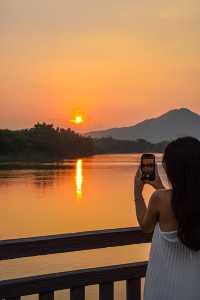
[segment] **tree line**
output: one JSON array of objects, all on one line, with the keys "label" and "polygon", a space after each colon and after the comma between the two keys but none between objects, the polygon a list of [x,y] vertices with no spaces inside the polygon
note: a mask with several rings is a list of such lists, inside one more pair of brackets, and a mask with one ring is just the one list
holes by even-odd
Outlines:
[{"label": "tree line", "polygon": [[56,128],[51,124],[41,123],[36,123],[33,128],[20,130],[0,130],[0,157],[1,161],[8,160],[46,160],[53,159],[57,160],[76,157],[87,156],[95,154],[112,153],[126,153],[149,152],[163,152],[168,142],[162,142],[157,144],[153,144],[142,139],[134,141],[116,140],[111,137],[95,139],[81,135],[70,129]]},{"label": "tree line", "polygon": [[154,144],[147,141],[143,139],[138,139],[134,141],[126,140],[120,140],[114,139],[111,137],[106,137],[104,138],[96,139],[94,140],[95,148],[96,152],[100,154],[107,153],[146,153],[144,152],[160,153],[164,152],[164,150],[168,143],[169,142],[165,141],[158,143]]},{"label": "tree line", "polygon": [[73,157],[90,155],[94,153],[94,143],[92,139],[88,137],[84,137],[70,129],[56,128],[51,124],[42,123],[38,123],[32,128],[28,129],[11,131],[12,130],[0,130],[0,156],[7,158],[30,160],[28,159],[60,159]]}]

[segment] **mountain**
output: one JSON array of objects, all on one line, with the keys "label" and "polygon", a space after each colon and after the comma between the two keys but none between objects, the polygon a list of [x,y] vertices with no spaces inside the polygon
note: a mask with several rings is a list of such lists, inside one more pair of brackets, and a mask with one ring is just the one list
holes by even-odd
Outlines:
[{"label": "mountain", "polygon": [[168,140],[168,141],[178,137],[185,136],[193,136],[200,139],[200,115],[186,108],[181,108],[172,110],[158,117],[150,119],[145,120],[135,125],[128,127],[113,128],[105,130],[99,131],[93,131],[86,134],[88,136],[96,138],[107,137],[109,136],[115,139],[128,140],[144,139],[150,142],[156,143],[161,141]]}]

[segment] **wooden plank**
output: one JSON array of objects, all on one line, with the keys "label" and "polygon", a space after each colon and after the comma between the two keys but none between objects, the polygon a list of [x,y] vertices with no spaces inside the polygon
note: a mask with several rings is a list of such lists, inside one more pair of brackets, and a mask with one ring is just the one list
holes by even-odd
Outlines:
[{"label": "wooden plank", "polygon": [[128,228],[110,229],[94,231],[66,234],[38,237],[18,239],[8,240],[4,240],[0,241],[0,260],[10,259],[33,256],[67,252],[83,250],[118,246],[134,244],[150,242],[152,234],[143,233],[139,227],[134,227],[132,228]]},{"label": "wooden plank", "polygon": [[42,293],[44,293],[50,289],[56,291],[54,290],[59,290],[77,287],[78,286],[83,286],[108,282],[140,278],[145,276],[147,266],[147,262],[139,262],[137,263],[133,263],[102,267],[79,270],[73,271],[50,274],[38,276],[29,277],[18,279],[6,280],[0,282],[0,298],[4,298],[13,297],[16,295],[22,295],[20,296]]},{"label": "wooden plank", "polygon": [[54,292],[52,291],[50,292],[44,293],[40,293],[39,296],[39,300],[54,300]]},{"label": "wooden plank", "polygon": [[85,287],[83,286],[78,286],[80,287],[75,287],[70,289],[70,300],[85,300]]},{"label": "wooden plank", "polygon": [[103,283],[99,285],[99,300],[113,300],[114,298],[114,287],[113,282],[109,282],[107,283]]},{"label": "wooden plank", "polygon": [[126,281],[126,288],[127,300],[141,300],[141,279],[139,278],[135,279],[130,279]]}]

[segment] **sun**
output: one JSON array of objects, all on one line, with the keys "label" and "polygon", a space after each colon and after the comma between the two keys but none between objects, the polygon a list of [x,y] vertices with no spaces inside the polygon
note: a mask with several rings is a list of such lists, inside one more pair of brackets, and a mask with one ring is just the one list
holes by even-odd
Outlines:
[{"label": "sun", "polygon": [[72,118],[71,122],[78,125],[83,123],[84,121],[83,116],[81,115],[75,115],[73,119]]}]

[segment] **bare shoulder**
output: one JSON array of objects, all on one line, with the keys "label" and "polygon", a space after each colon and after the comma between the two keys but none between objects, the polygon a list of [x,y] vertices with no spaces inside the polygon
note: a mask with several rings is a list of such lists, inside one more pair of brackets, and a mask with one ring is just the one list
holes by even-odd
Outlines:
[{"label": "bare shoulder", "polygon": [[150,199],[150,203],[149,204],[158,207],[156,208],[163,207],[164,203],[165,205],[166,203],[171,201],[171,197],[172,191],[167,189],[161,189],[154,191]]}]

